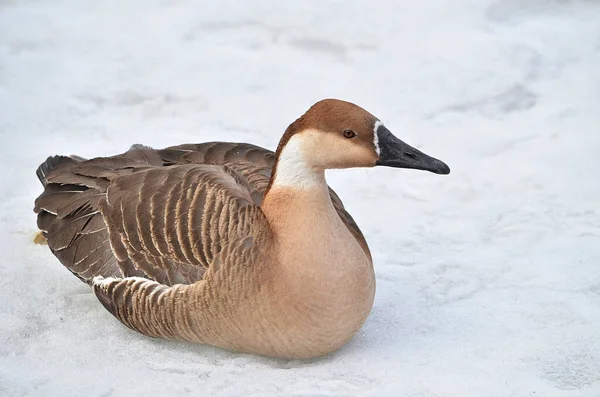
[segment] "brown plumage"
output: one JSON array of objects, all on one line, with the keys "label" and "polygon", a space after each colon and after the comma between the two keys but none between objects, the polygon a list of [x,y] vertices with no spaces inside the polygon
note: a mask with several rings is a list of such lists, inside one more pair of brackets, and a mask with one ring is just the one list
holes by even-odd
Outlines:
[{"label": "brown plumage", "polygon": [[[318,103],[287,129],[276,153],[250,144],[217,142],[181,145],[158,150],[136,144],[125,153],[111,157],[87,160],[77,157],[52,156],[39,167],[37,174],[45,189],[35,202],[38,224],[55,256],[76,276],[90,285],[103,305],[125,325],[149,336],[212,344],[235,350],[284,357],[310,357],[336,350],[359,329],[371,309],[374,292],[374,279],[370,252],[362,233],[337,196],[321,177],[324,168],[344,166],[374,166],[377,157],[374,139],[376,118],[355,105],[335,100],[325,100]],[[354,154],[350,159],[339,158],[332,147],[317,148],[338,144]],[[359,138],[351,142],[337,133],[348,128],[359,131]],[[295,153],[297,142],[312,152]],[[308,177],[296,177],[294,173],[303,166]],[[288,185],[295,177],[302,180],[298,186]],[[278,161],[285,162],[285,169],[277,168]],[[304,178],[313,184],[304,186]]]}]

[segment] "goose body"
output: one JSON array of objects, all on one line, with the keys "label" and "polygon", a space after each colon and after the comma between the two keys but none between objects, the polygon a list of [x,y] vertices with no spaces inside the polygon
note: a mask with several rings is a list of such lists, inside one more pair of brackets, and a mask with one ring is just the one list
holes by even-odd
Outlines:
[{"label": "goose body", "polygon": [[287,358],[307,358],[323,355],[338,349],[358,331],[373,307],[375,280],[371,255],[364,236],[335,193],[326,185],[324,169],[382,165],[425,169],[438,173],[449,173],[448,166],[399,141],[371,114],[351,103],[331,99],[318,102],[288,128],[275,152],[246,143],[215,142],[183,145],[158,150],[136,145],[125,153],[111,157],[86,160],[77,157],[51,156],[37,171],[45,190],[34,203],[39,225],[53,253],[73,274],[90,285],[103,306],[125,325],[148,336],[210,344],[237,351]]}]

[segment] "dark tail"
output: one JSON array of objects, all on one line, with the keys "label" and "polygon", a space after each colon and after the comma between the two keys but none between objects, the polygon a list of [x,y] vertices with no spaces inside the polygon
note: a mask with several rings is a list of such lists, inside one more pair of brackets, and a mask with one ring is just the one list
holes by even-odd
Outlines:
[{"label": "dark tail", "polygon": [[36,171],[36,175],[44,187],[45,187],[47,183],[46,178],[54,169],[63,164],[69,164],[77,162],[84,160],[76,156],[70,157],[58,155],[49,157],[48,157],[46,161],[39,166]]}]

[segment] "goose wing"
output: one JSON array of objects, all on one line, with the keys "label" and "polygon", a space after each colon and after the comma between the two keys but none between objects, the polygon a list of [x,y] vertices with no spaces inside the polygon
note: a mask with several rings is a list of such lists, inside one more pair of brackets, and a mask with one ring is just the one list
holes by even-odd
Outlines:
[{"label": "goose wing", "polygon": [[38,214],[38,226],[44,234],[52,251],[67,268],[82,280],[88,282],[95,276],[120,278],[131,277],[144,277],[167,285],[192,283],[201,279],[217,254],[227,246],[243,240],[254,231],[253,222],[261,220],[261,212],[252,199],[252,184],[236,170],[222,164],[172,163],[161,158],[159,151],[137,146],[122,155],[85,161],[78,158],[52,157],[38,169],[38,174],[46,189],[36,201],[35,210]]}]

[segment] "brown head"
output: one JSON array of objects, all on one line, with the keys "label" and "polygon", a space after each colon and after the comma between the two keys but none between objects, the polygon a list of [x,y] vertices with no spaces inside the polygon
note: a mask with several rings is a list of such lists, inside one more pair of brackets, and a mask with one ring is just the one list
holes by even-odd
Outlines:
[{"label": "brown head", "polygon": [[310,171],[321,171],[325,169],[360,167],[386,166],[427,170],[439,174],[447,174],[451,171],[446,164],[421,152],[398,139],[373,115],[355,104],[337,99],[326,99],[316,103],[303,115],[288,127],[277,148],[277,160],[273,178],[287,185],[300,183],[310,175]]}]

